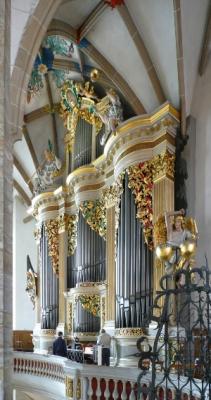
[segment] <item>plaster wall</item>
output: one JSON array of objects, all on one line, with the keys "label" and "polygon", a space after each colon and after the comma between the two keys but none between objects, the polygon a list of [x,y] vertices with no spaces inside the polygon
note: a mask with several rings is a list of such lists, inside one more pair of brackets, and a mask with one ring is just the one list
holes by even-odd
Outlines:
[{"label": "plaster wall", "polygon": [[34,232],[34,220],[27,223],[23,223],[23,220],[26,216],[26,209],[17,196],[14,199],[13,229],[13,286],[14,290],[13,305],[13,330],[33,330],[35,323],[35,311],[33,310],[33,306],[25,290],[26,286],[26,275],[27,265],[26,261],[27,255],[29,255],[33,268],[37,271],[37,250],[33,232]]},{"label": "plaster wall", "polygon": [[195,187],[189,188],[188,194],[191,204],[195,203],[195,216],[198,224],[199,232],[198,255],[198,261],[201,265],[204,264],[204,254],[206,254],[210,265],[211,265],[211,60],[210,60],[205,73],[202,77],[198,76],[196,83],[191,110],[191,115],[196,119],[196,134],[195,157]]},{"label": "plaster wall", "polygon": [[15,63],[15,60],[20,43],[21,38],[24,31],[25,27],[26,24],[30,14],[32,14],[38,2],[38,0],[12,0],[11,3],[11,65],[13,69],[13,67]]}]

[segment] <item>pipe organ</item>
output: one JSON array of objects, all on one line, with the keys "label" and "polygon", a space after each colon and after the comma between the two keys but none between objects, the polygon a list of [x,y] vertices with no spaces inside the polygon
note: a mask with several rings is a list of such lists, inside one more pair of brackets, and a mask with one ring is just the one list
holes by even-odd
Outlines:
[{"label": "pipe organ", "polygon": [[[100,136],[104,133],[103,128],[97,131],[94,126],[79,118],[76,125],[74,141],[66,150],[68,160],[72,159],[72,166],[67,172],[66,182],[63,186],[53,188],[36,196],[32,201],[31,213],[36,219],[37,231],[41,232],[39,241],[40,251],[40,300],[37,305],[41,320],[40,330],[63,330],[66,336],[72,337],[76,334],[84,340],[95,340],[100,328],[105,327],[119,341],[138,337],[145,327],[145,320],[148,314],[162,271],[153,253],[153,222],[160,213],[174,208],[174,160],[176,131],[179,125],[179,113],[167,102],[153,114],[135,117],[120,124],[116,132],[111,134],[103,147],[100,143]],[[46,235],[46,227],[49,221],[53,221],[51,236]]]}]

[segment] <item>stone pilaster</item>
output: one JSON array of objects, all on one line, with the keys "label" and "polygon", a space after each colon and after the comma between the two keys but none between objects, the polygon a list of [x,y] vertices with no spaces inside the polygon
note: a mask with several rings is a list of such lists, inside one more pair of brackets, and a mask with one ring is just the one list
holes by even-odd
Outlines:
[{"label": "stone pilaster", "polygon": [[116,248],[115,250],[116,236],[116,231],[115,227],[116,223],[115,212],[115,205],[111,205],[109,208],[108,206],[106,212],[107,216],[107,220],[106,243],[106,275],[107,287],[106,310],[106,324],[104,324],[108,327],[115,328],[115,317],[116,295],[115,297],[116,291],[116,267],[115,256]]},{"label": "stone pilaster", "polygon": [[12,138],[10,132],[10,106],[9,93],[10,71],[10,0],[0,0],[0,398],[6,400],[12,399],[11,374],[12,370],[11,365],[12,324],[12,216],[13,212],[12,207],[12,200],[13,196],[12,189]]},{"label": "stone pilaster", "polygon": [[[174,210],[174,165],[175,157],[167,151],[165,154],[161,155],[155,157],[153,161],[154,167],[154,175],[153,179],[154,183],[153,188],[153,222],[155,223],[159,215],[163,214],[167,211]],[[164,267],[159,261],[155,259],[154,266],[154,295],[157,290],[160,290],[160,280],[164,273]]]},{"label": "stone pilaster", "polygon": [[64,334],[66,331],[66,303],[64,295],[67,289],[67,256],[68,242],[67,244],[68,239],[67,222],[68,217],[64,214],[64,215],[60,216],[59,223],[59,322],[57,330],[61,330]]}]

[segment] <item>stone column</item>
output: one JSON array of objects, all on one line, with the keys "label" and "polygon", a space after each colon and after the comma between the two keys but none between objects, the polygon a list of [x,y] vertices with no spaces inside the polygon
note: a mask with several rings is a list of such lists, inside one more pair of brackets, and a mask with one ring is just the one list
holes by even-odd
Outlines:
[{"label": "stone column", "polygon": [[116,296],[116,263],[115,259],[116,253],[115,255],[116,250],[115,248],[116,240],[115,217],[115,205],[112,203],[107,203],[106,215],[107,217],[106,245],[106,276],[107,286],[106,309],[106,320],[105,324],[106,328],[110,331],[112,335],[114,334],[115,324],[115,318]]},{"label": "stone column", "polygon": [[0,0],[0,398],[6,400],[12,399],[12,393],[11,376],[12,370],[11,361],[12,355],[11,351],[12,339],[12,217],[13,213],[12,204],[13,193],[12,188],[12,169],[13,165],[12,158],[12,138],[10,132],[10,106],[9,93],[10,71],[10,0]]},{"label": "stone column", "polygon": [[59,217],[59,323],[57,329],[57,331],[62,331],[65,335],[66,331],[66,303],[65,299],[64,294],[67,290],[67,253],[68,245],[67,240],[68,242],[67,221],[68,217],[65,213],[63,215]]}]

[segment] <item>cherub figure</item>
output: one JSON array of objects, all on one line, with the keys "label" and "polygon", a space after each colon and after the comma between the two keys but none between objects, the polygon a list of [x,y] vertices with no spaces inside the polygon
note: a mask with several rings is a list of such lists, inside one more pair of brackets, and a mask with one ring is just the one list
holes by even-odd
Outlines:
[{"label": "cherub figure", "polygon": [[53,185],[54,181],[55,173],[59,171],[61,169],[62,165],[61,161],[57,158],[52,149],[46,149],[44,152],[44,161],[43,165],[40,166],[36,172],[37,172],[37,176],[34,181],[34,190],[36,194],[41,192],[45,190],[50,186]]},{"label": "cherub figure", "polygon": [[119,97],[113,89],[109,89],[107,92],[107,96],[103,99],[104,103],[107,97],[107,103],[105,107],[101,107],[102,102],[99,102],[97,106],[96,107],[96,113],[101,119],[105,126],[106,127],[105,132],[101,139],[101,145],[105,145],[106,142],[108,138],[111,133],[115,133],[119,123],[123,121],[123,115],[122,106]]}]

